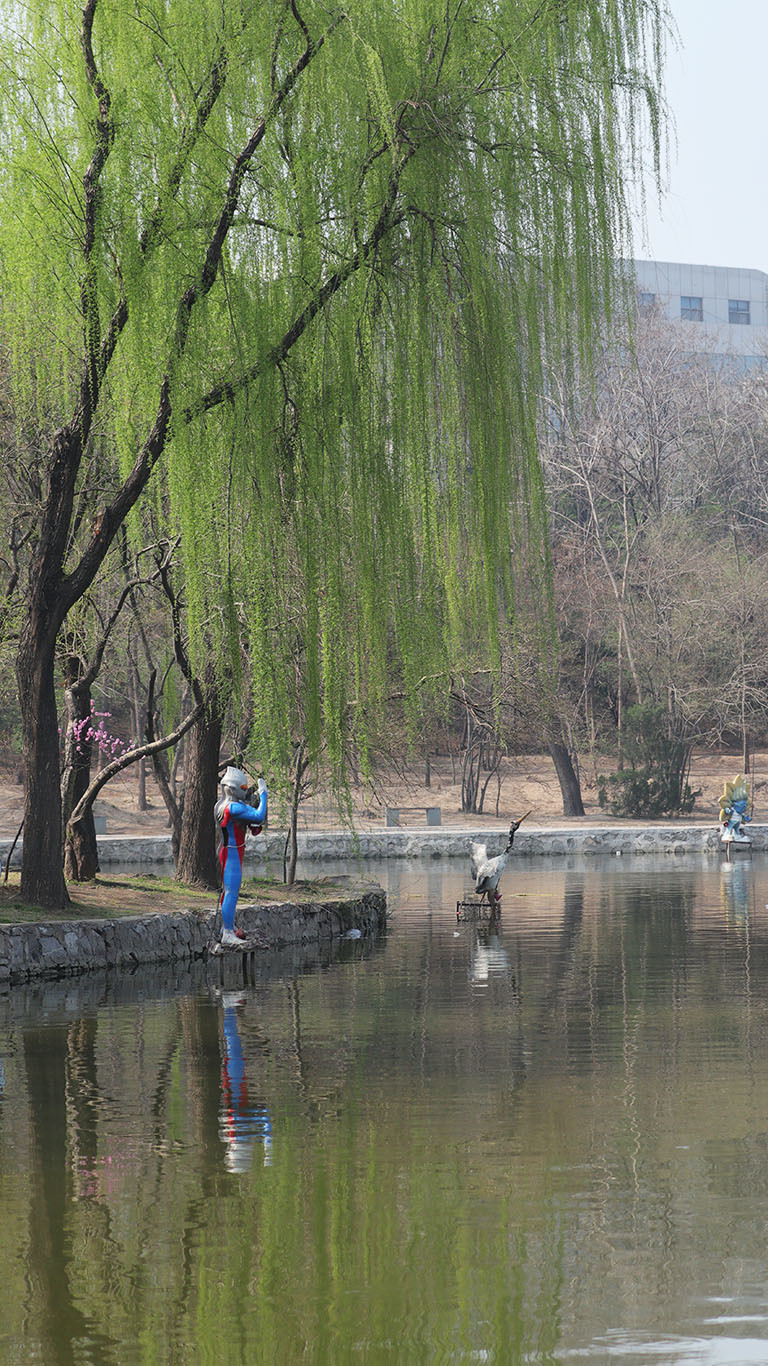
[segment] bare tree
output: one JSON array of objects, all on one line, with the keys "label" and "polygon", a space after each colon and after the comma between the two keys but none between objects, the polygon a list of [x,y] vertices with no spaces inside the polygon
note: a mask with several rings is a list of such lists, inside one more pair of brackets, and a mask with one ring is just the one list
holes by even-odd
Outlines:
[{"label": "bare tree", "polygon": [[[595,738],[594,704],[601,687],[604,715],[612,699],[621,762],[622,709],[626,701],[661,703],[687,735],[704,739],[738,732],[747,758],[747,730],[765,716],[763,697],[767,680],[762,639],[768,542],[768,432],[765,376],[695,357],[682,348],[680,332],[652,310],[639,316],[631,343],[613,338],[597,374],[575,392],[562,380],[552,380],[545,444],[561,637],[580,638],[585,729]],[[576,606],[564,623],[561,603],[564,585]],[[612,602],[613,627],[605,609]],[[596,664],[603,679],[596,689]]]}]

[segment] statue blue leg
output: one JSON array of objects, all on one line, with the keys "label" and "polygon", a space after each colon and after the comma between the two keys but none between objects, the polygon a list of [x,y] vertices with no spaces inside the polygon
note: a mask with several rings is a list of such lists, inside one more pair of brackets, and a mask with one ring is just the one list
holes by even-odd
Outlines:
[{"label": "statue blue leg", "polygon": [[235,913],[242,877],[242,868],[240,858],[236,847],[231,847],[227,850],[222,871],[224,888],[221,905],[222,926],[224,930],[234,932]]}]

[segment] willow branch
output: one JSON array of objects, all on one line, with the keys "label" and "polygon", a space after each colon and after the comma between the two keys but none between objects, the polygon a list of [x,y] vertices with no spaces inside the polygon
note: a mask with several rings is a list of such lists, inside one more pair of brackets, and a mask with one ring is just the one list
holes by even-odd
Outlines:
[{"label": "willow branch", "polygon": [[169,347],[167,367],[161,382],[155,419],[146,441],[139,452],[132,469],[110,504],[104,509],[99,528],[84,551],[78,565],[63,585],[62,598],[65,613],[83,594],[93,580],[105,557],[118,528],[140,497],[165,449],[170,429],[172,378],[185,352],[191,320],[196,304],[210,292],[218,273],[224,245],[237,210],[244,177],[266,133],[305,69],[321,50],[328,38],[345,17],[342,13],[334,18],[326,31],[309,44],[285,76],[251,135],[235,159],[226,188],[223,205],[207,246],[199,276],[179,298],[175,325]]},{"label": "willow branch", "polygon": [[86,77],[97,102],[98,112],[93,124],[95,140],[90,162],[83,176],[84,200],[84,229],[83,252],[85,266],[81,288],[81,302],[85,334],[85,367],[80,388],[79,416],[84,437],[88,432],[101,381],[98,361],[101,350],[101,340],[94,256],[97,234],[97,220],[101,189],[101,178],[113,144],[115,132],[111,109],[111,95],[98,70],[93,50],[93,24],[98,0],[87,0],[82,12],[81,41]]},{"label": "willow branch", "polygon": [[210,292],[217,275],[224,245],[238,207],[243,180],[264,137],[304,70],[318,54],[333,31],[341,21],[342,16],[338,16],[318,39],[310,42],[286,75],[272,98],[266,112],[257,123],[250,137],[235,159],[230,175],[220,215],[209,242],[200,275],[185,292],[179,302],[175,336],[172,342],[171,356],[182,354],[185,347],[189,324],[195,304]]},{"label": "willow branch", "polygon": [[262,357],[235,379],[219,381],[195,404],[185,409],[181,416],[186,424],[225,402],[230,402],[266,371],[280,364],[307,329],[318,313],[355,273],[373,256],[384,237],[404,220],[405,213],[394,211],[402,170],[416,149],[408,146],[403,153],[398,174],[393,177],[389,192],[376,223],[362,246],[319,287],[315,294],[296,317],[278,342]]},{"label": "willow branch", "polygon": [[[154,208],[139,238],[139,246],[142,258],[147,261],[159,239],[168,204],[175,198],[192,154],[205,128],[225,83],[228,72],[228,55],[222,42],[214,58],[205,88],[198,103],[194,123],[191,129],[187,126],[182,132],[179,148],[161,192],[157,196]],[[129,312],[127,300],[121,296],[103,336],[100,349],[98,373],[100,383],[106,373],[121,334],[128,320]]]},{"label": "willow branch", "polygon": [[229,67],[228,53],[222,42],[214,58],[204,91],[198,103],[194,124],[184,128],[175,160],[169,171],[162,193],[158,194],[154,208],[139,239],[139,245],[142,256],[146,257],[159,239],[166,208],[178,191],[185,170],[195,147],[206,126],[227,78]]},{"label": "willow branch", "polygon": [[197,703],[201,704],[203,700],[202,693],[199,682],[195,676],[184,643],[181,626],[181,615],[179,599],[174,590],[170,577],[168,560],[159,569],[159,575],[163,589],[170,605],[175,658],[179,668]]}]

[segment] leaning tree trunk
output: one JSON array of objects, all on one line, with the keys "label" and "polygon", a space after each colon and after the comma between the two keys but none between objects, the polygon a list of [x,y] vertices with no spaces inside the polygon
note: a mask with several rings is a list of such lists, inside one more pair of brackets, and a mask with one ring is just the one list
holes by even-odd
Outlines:
[{"label": "leaning tree trunk", "polygon": [[65,690],[66,726],[64,745],[64,762],[61,780],[62,812],[62,826],[64,833],[64,875],[72,881],[88,881],[93,879],[99,871],[98,853],[93,808],[89,806],[82,820],[71,826],[68,824],[73,810],[90,785],[92,743],[89,734],[91,726],[91,693],[89,684],[78,675],[82,672],[81,661],[72,655],[65,666],[65,679],[68,685]]},{"label": "leaning tree trunk", "polygon": [[562,795],[564,816],[585,816],[579,779],[576,772],[567,746],[560,740],[550,738],[546,744],[554,764]]},{"label": "leaning tree trunk", "polygon": [[56,634],[42,614],[31,608],[22,632],[16,662],[16,669],[22,729],[22,747],[25,781],[23,858],[21,877],[21,898],[28,903],[53,909],[65,909],[70,903],[63,868],[59,740],[54,667]]},{"label": "leaning tree trunk", "polygon": [[218,889],[219,871],[216,849],[214,810],[218,793],[218,765],[222,732],[222,720],[217,701],[213,700],[206,709],[202,717],[191,729],[187,749],[185,772],[185,789],[178,859],[175,875],[178,880],[188,884]]}]

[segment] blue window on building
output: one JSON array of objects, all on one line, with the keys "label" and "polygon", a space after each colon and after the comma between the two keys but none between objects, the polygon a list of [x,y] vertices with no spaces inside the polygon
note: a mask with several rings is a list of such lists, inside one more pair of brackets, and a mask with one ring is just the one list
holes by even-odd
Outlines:
[{"label": "blue window on building", "polygon": [[654,308],[656,301],[656,294],[652,292],[638,291],[637,299],[640,311],[648,311]]},{"label": "blue window on building", "polygon": [[681,296],[681,304],[680,315],[682,320],[691,321],[703,321],[703,299],[699,296]]},{"label": "blue window on building", "polygon": [[748,300],[737,300],[729,299],[728,306],[729,323],[734,324],[750,324],[750,304]]}]

